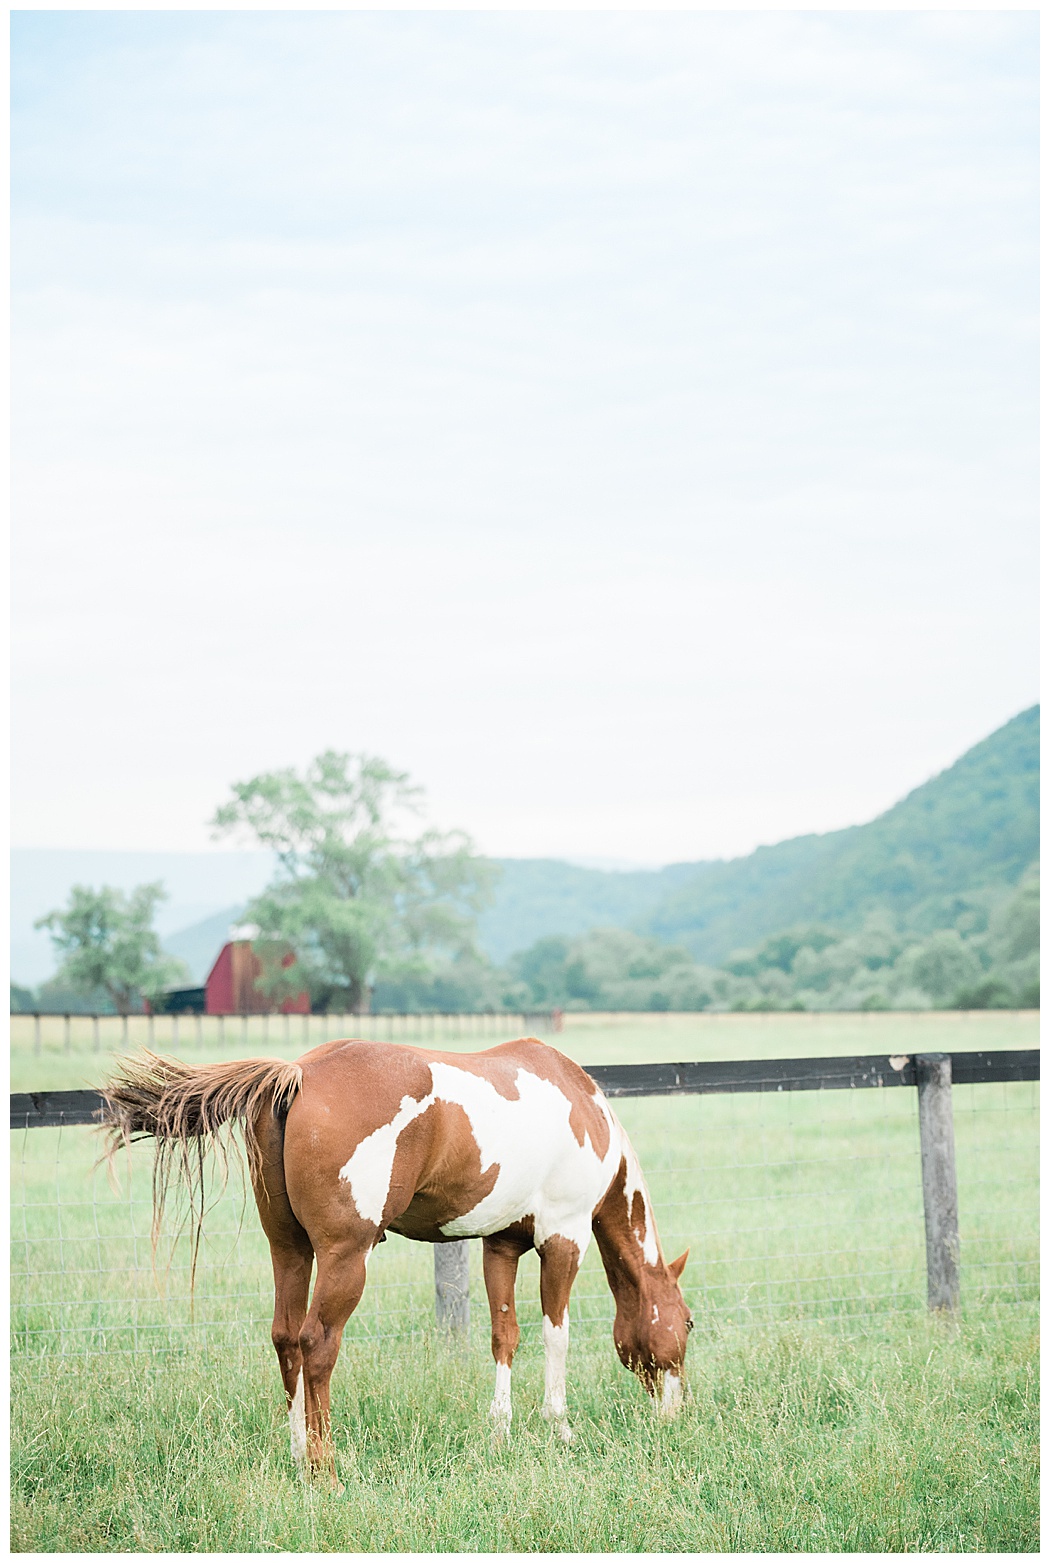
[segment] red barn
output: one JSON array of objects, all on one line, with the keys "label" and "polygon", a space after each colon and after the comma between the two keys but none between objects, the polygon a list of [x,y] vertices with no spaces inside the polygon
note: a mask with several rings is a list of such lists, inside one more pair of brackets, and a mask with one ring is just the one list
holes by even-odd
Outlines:
[{"label": "red barn", "polygon": [[[311,1011],[308,994],[304,992],[279,1004],[256,987],[256,980],[263,968],[249,940],[235,940],[224,945],[205,982],[205,1014],[216,1015],[285,1013],[307,1014]],[[295,963],[295,954],[289,950],[282,959],[282,966],[288,967]]]}]

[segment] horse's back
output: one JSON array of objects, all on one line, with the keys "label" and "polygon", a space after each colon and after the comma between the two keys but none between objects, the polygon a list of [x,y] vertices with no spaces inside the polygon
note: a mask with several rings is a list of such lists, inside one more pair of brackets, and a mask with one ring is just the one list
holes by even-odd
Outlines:
[{"label": "horse's back", "polygon": [[540,1242],[546,1233],[570,1229],[578,1242],[618,1163],[614,1121],[595,1085],[577,1064],[536,1039],[527,1037],[471,1055],[359,1039],[325,1044],[300,1058],[304,1085],[288,1113],[285,1154],[299,1165],[289,1169],[289,1184],[300,1190],[300,1202],[313,1204],[324,1192],[372,1225],[427,1239],[486,1235],[531,1216]]}]

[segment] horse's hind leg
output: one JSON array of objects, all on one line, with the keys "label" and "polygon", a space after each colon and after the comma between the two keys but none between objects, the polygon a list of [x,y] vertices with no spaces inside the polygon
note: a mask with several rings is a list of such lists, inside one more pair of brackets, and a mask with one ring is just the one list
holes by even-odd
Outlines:
[{"label": "horse's hind leg", "polygon": [[286,1190],[283,1163],[283,1127],[268,1111],[255,1127],[261,1158],[252,1180],[262,1225],[270,1244],[275,1290],[274,1316],[271,1336],[277,1355],[287,1398],[291,1450],[294,1461],[301,1469],[306,1459],[306,1433],[302,1359],[299,1337],[307,1312],[314,1252],[309,1238],[292,1211]]},{"label": "horse's hind leg", "polygon": [[306,1460],[306,1429],[302,1355],[299,1337],[307,1313],[309,1288],[314,1253],[307,1240],[306,1248],[284,1245],[277,1247],[271,1238],[271,1253],[275,1285],[275,1304],[271,1337],[277,1354],[288,1402],[289,1430],[292,1458],[301,1470]]},{"label": "horse's hind leg", "polygon": [[335,1463],[331,1435],[330,1380],[338,1355],[345,1324],[356,1307],[364,1289],[369,1241],[345,1242],[319,1253],[317,1278],[309,1311],[300,1331],[299,1342],[302,1352],[306,1426],[306,1450],[311,1470],[316,1474],[327,1473],[336,1485]]},{"label": "horse's hind leg", "polygon": [[576,1242],[555,1234],[540,1247],[540,1290],[543,1315],[543,1335],[545,1355],[545,1394],[542,1412],[545,1419],[553,1422],[563,1442],[571,1442],[573,1435],[567,1419],[566,1390],[566,1367],[569,1332],[569,1296],[579,1267],[580,1251]]}]

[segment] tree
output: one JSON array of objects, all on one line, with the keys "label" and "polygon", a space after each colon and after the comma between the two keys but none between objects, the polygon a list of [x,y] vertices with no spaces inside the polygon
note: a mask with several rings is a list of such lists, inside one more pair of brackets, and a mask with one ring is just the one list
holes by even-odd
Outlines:
[{"label": "tree", "polygon": [[[465,833],[409,829],[420,808],[421,790],[379,758],[327,750],[311,762],[301,776],[292,767],[265,773],[233,786],[233,797],[218,809],[212,821],[216,834],[245,833],[277,854],[280,869],[271,885],[249,905],[245,917],[259,927],[254,947],[263,969],[257,983],[272,999],[291,997],[306,988],[315,1007],[362,1008],[368,988],[377,979],[425,978],[442,962],[474,954],[474,918],[494,869],[476,856]],[[281,965],[289,945],[297,957],[293,966]]]},{"label": "tree", "polygon": [[940,1008],[952,1004],[957,994],[973,987],[982,976],[982,967],[978,956],[972,947],[963,941],[956,929],[939,930],[923,944],[905,952],[901,962],[906,980],[912,982]]},{"label": "tree", "polygon": [[140,996],[151,997],[189,976],[182,962],[164,954],[152,925],[156,904],[167,896],[160,881],[136,887],[129,895],[105,885],[98,890],[74,885],[66,908],[55,910],[35,921],[35,928],[48,928],[61,965],[55,976],[75,991],[90,994],[105,991],[119,1014],[126,1017]]},{"label": "tree", "polygon": [[32,990],[11,982],[10,987],[10,1005],[12,1014],[30,1013],[34,1010],[35,996]]}]

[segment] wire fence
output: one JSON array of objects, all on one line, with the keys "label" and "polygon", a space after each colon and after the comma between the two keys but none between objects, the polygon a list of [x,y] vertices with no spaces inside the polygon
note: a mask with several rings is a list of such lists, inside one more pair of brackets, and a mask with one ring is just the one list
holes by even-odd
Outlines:
[{"label": "wire fence", "polygon": [[[914,1089],[780,1090],[772,1083],[751,1094],[746,1086],[715,1094],[632,1095],[614,1104],[646,1171],[666,1255],[691,1250],[682,1285],[699,1327],[819,1319],[852,1332],[877,1328],[880,1320],[926,1309],[927,1272],[917,1093]],[[16,1129],[12,1135],[11,1299],[14,1346],[18,1353],[82,1355],[105,1351],[176,1351],[266,1339],[273,1304],[269,1253],[249,1194],[235,1172],[225,1190],[215,1180],[192,1297],[190,1240],[171,1223],[161,1234],[154,1264],[151,1245],[151,1141],[136,1146],[109,1171],[97,1163],[101,1144],[93,1128],[79,1126]],[[1018,1078],[951,1087],[957,1175],[962,1303],[967,1312],[995,1303],[1032,1304],[1038,1296],[1038,1082]],[[347,1329],[347,1339],[365,1342],[420,1333],[434,1325],[434,1269],[431,1249],[393,1236],[372,1255],[366,1292]],[[586,1333],[611,1329],[612,1301],[593,1244],[571,1297],[573,1328]],[[519,1312],[525,1336],[540,1328],[536,1258],[526,1255],[519,1274]],[[478,1242],[469,1243],[474,1335],[488,1334]]]}]

